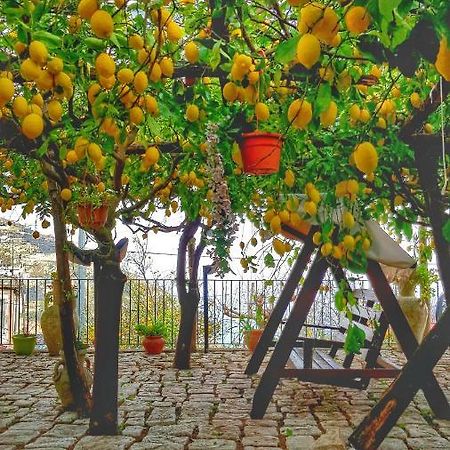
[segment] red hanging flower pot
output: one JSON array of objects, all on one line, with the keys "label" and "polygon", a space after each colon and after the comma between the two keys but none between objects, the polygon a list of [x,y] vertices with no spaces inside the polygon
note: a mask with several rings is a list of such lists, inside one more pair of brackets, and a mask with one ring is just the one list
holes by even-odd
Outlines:
[{"label": "red hanging flower pot", "polygon": [[102,228],[105,224],[107,220],[108,216],[108,205],[103,205],[96,207],[91,204],[81,204],[77,206],[78,219],[80,224],[83,228],[91,228],[95,230]]},{"label": "red hanging flower pot", "polygon": [[240,146],[243,164],[245,173],[257,175],[263,175],[276,173],[279,171],[279,167],[282,143],[282,135],[275,133],[257,131],[243,134]]}]

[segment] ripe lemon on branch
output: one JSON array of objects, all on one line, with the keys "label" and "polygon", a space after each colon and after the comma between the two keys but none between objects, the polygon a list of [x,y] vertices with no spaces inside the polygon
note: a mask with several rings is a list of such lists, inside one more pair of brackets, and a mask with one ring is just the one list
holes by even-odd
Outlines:
[{"label": "ripe lemon on branch", "polygon": [[304,34],[300,39],[297,45],[297,59],[299,63],[300,63],[308,69],[310,69],[320,59],[321,51],[320,43],[318,39],[312,34]]},{"label": "ripe lemon on branch", "polygon": [[364,142],[356,146],[354,153],[354,159],[356,167],[362,172],[367,175],[373,173],[377,167],[378,163],[378,154],[374,146],[369,142]]}]

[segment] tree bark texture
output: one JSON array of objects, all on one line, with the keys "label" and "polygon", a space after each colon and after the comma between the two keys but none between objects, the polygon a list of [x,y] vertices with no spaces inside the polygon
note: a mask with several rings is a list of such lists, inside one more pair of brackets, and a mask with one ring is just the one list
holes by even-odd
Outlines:
[{"label": "tree bark texture", "polygon": [[54,223],[55,245],[57,272],[58,278],[55,282],[60,290],[61,294],[59,301],[59,309],[61,325],[62,344],[66,367],[76,410],[80,416],[87,416],[91,409],[91,397],[83,372],[83,367],[79,364],[75,347],[75,339],[76,333],[74,319],[74,296],[71,283],[70,271],[67,252],[66,251],[67,235],[66,231],[63,206],[55,183],[49,180],[49,185],[51,196],[52,212]]},{"label": "tree bark texture", "polygon": [[200,224],[200,219],[187,224],[184,229],[180,239],[177,258],[177,291],[181,310],[180,325],[177,340],[174,362],[174,367],[180,369],[190,369],[191,346],[197,310],[200,299],[200,294],[198,290],[198,269],[200,256],[203,250],[203,244],[200,242],[195,251],[190,265],[189,282],[186,278],[187,258],[187,252],[189,243],[193,238],[198,229]]},{"label": "tree bark texture", "polygon": [[114,435],[118,433],[118,367],[120,315],[123,291],[126,279],[120,268],[119,262],[114,257],[113,245],[106,258],[95,258],[94,263],[96,316],[95,339],[95,354],[93,394],[93,405],[89,428],[89,435]]}]

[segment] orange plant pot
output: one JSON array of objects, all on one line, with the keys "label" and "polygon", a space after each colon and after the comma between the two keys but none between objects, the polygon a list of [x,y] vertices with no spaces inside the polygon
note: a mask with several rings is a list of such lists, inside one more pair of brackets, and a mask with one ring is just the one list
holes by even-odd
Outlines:
[{"label": "orange plant pot", "polygon": [[159,354],[163,351],[165,343],[164,339],[160,336],[147,336],[142,340],[142,344],[147,354],[149,354],[154,355]]},{"label": "orange plant pot", "polygon": [[248,332],[245,341],[249,350],[253,353],[258,343],[263,332],[263,329],[253,329],[249,331]]},{"label": "orange plant pot", "polygon": [[256,131],[251,133],[243,133],[240,146],[243,164],[245,173],[257,175],[263,175],[276,173],[279,171],[279,167],[282,143],[282,136],[277,133],[269,133]]},{"label": "orange plant pot", "polygon": [[102,228],[105,224],[107,220],[108,216],[108,205],[103,205],[98,207],[94,207],[90,204],[84,204],[77,207],[78,219],[81,226],[85,228],[91,228],[96,230]]}]

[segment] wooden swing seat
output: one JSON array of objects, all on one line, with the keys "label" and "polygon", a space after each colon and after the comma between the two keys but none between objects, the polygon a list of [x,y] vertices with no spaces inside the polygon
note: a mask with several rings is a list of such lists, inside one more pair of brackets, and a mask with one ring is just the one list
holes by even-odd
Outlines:
[{"label": "wooden swing seat", "polygon": [[[352,307],[353,322],[364,330],[366,338],[361,351],[361,358],[355,358],[355,354],[344,354],[343,350],[346,332],[350,323],[346,317],[340,320],[339,326],[319,326],[329,329],[336,335],[336,339],[326,339],[306,337],[299,337],[290,355],[290,364],[292,368],[285,368],[281,376],[295,378],[304,381],[363,389],[367,388],[371,378],[395,378],[400,371],[399,367],[392,363],[383,359],[380,355],[382,342],[388,325],[379,307],[377,311],[378,302],[374,292],[368,289],[358,289],[353,291],[354,296],[358,301],[358,306]],[[379,327],[374,331],[369,325],[375,322],[379,323]],[[314,325],[305,324],[305,329],[318,327]],[[335,357],[341,356],[340,361]]]}]

